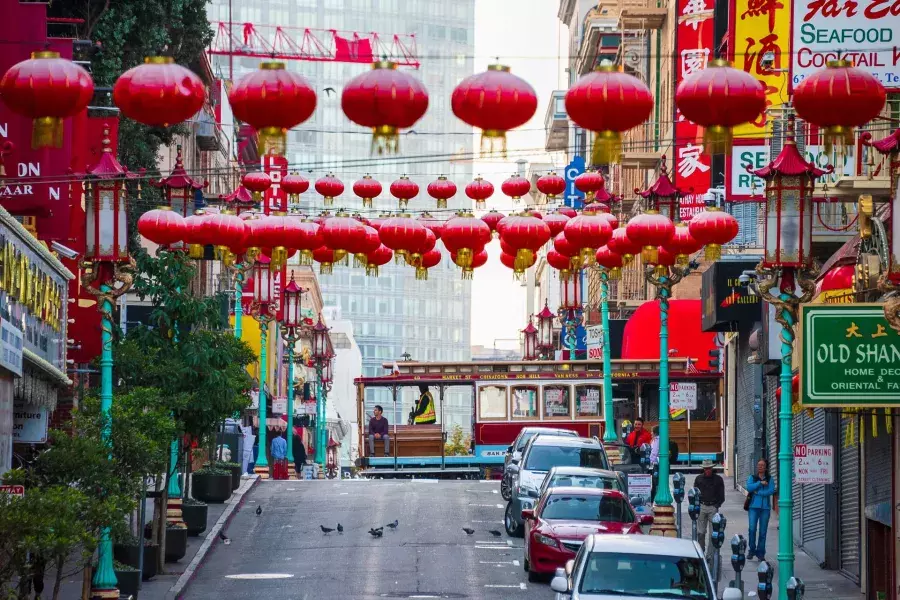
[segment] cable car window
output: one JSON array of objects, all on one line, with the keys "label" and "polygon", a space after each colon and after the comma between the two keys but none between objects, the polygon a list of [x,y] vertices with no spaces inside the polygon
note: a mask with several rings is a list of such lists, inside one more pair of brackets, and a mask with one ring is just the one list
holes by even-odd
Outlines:
[{"label": "cable car window", "polygon": [[507,388],[504,386],[484,386],[479,389],[479,419],[507,419]]},{"label": "cable car window", "polygon": [[575,404],[576,417],[589,417],[598,418],[602,415],[601,386],[585,385],[576,387]]},{"label": "cable car window", "polygon": [[543,391],[543,418],[569,418],[571,415],[570,386],[544,386]]},{"label": "cable car window", "polygon": [[537,418],[538,398],[538,388],[533,386],[513,387],[512,394],[512,418]]}]

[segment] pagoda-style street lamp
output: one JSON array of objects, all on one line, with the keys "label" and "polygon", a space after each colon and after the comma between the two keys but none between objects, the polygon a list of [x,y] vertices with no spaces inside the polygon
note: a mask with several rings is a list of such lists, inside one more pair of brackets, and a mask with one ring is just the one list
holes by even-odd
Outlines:
[{"label": "pagoda-style street lamp", "polygon": [[287,360],[288,364],[287,409],[287,459],[290,463],[294,463],[293,443],[294,391],[294,378],[295,346],[301,337],[303,323],[302,310],[302,295],[305,291],[295,281],[292,271],[287,285],[283,288],[281,297],[282,309],[281,335],[287,346],[288,354]]},{"label": "pagoda-style street lamp", "polygon": [[[113,394],[112,312],[116,299],[127,292],[132,287],[135,264],[128,252],[127,214],[126,205],[127,192],[125,182],[133,176],[118,162],[112,150],[108,126],[104,131],[101,157],[97,164],[85,174],[83,185],[86,220],[85,242],[86,248],[81,268],[81,283],[85,289],[96,297],[101,316],[102,352],[100,362],[101,386],[100,392],[101,412],[106,424],[100,435],[104,443],[111,446],[111,431],[110,422]],[[98,549],[98,562],[92,583],[92,598],[118,598],[117,581],[113,565],[112,546],[109,527],[104,527],[101,531]]]},{"label": "pagoda-style street lamp", "polygon": [[522,331],[524,342],[523,360],[528,361],[537,360],[538,356],[537,351],[537,343],[538,331],[535,327],[530,317],[528,323]]},{"label": "pagoda-style street lamp", "polygon": [[261,254],[253,264],[252,273],[254,280],[253,300],[249,311],[259,325],[260,331],[260,345],[259,404],[258,417],[259,421],[258,436],[259,443],[257,457],[254,471],[263,479],[268,478],[268,468],[266,438],[267,430],[267,396],[266,392],[268,331],[270,323],[275,319],[276,309],[274,298],[274,282],[269,266],[270,259]]},{"label": "pagoda-style street lamp", "polygon": [[763,259],[756,269],[758,274],[757,291],[763,299],[776,307],[776,319],[781,325],[782,356],[780,378],[778,501],[779,511],[779,586],[783,591],[794,570],[792,481],[793,477],[792,424],[792,359],[794,340],[793,326],[797,322],[799,305],[808,302],[815,293],[817,270],[811,252],[813,193],[816,179],[832,171],[831,165],[822,170],[803,158],[794,142],[794,120],[792,115],[788,120],[787,140],[778,156],[763,168],[754,170],[748,168],[748,172],[767,181],[764,203],[765,250]]},{"label": "pagoda-style street lamp", "polygon": [[601,313],[603,336],[602,344],[603,372],[604,427],[603,442],[610,460],[614,464],[620,463],[622,458],[619,448],[614,416],[614,406],[612,394],[611,357],[611,347],[609,329],[609,279],[619,279],[622,265],[622,257],[605,246],[597,251],[595,258],[600,277],[600,289]]},{"label": "pagoda-style street lamp", "polygon": [[326,413],[326,395],[331,386],[332,378],[331,354],[329,335],[329,328],[325,326],[320,315],[312,331],[312,351],[311,356],[316,370],[319,387],[317,395],[316,424],[316,461],[321,467],[320,472],[324,473],[326,455],[325,451],[326,437],[325,417]]},{"label": "pagoda-style street lamp", "polygon": [[538,332],[537,347],[542,359],[547,360],[552,360],[554,347],[553,340],[553,322],[556,317],[550,309],[545,300],[545,306],[537,316],[538,324]]},{"label": "pagoda-style street lamp", "polygon": [[557,315],[565,332],[565,345],[569,351],[569,360],[575,360],[576,344],[576,330],[583,318],[582,295],[582,278],[579,274],[560,281],[560,305]]}]

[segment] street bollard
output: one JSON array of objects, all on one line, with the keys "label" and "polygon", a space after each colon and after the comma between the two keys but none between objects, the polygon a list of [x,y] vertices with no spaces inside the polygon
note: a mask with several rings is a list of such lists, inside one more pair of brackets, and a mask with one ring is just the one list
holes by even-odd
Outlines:
[{"label": "street bollard", "polygon": [[766,561],[761,561],[757,569],[757,575],[759,583],[757,585],[757,594],[760,600],[771,600],[772,592],[773,588],[772,584],[774,577],[774,570],[770,564]]},{"label": "street bollard", "polygon": [[728,522],[724,514],[718,512],[711,518],[711,542],[713,546],[713,569],[714,589],[718,590],[718,586],[721,574],[721,555],[720,550],[724,543],[725,529]]},{"label": "street bollard", "polygon": [[802,600],[805,593],[805,585],[801,578],[796,577],[792,577],[787,580],[786,589],[788,600]]},{"label": "street bollard", "polygon": [[697,522],[699,517],[701,504],[700,499],[701,494],[698,488],[694,487],[689,490],[687,495],[688,499],[688,514],[692,522],[692,541],[698,541]]},{"label": "street bollard", "polygon": [[729,582],[729,587],[739,589],[742,593],[744,589],[741,573],[746,564],[746,557],[747,541],[742,534],[735,534],[731,539],[731,547],[732,551],[731,562],[733,568],[735,572],[735,579]]},{"label": "street bollard", "polygon": [[677,532],[677,537],[682,538],[682,511],[681,506],[685,496],[685,476],[680,472],[676,472],[673,477],[673,496],[677,506],[676,518]]}]

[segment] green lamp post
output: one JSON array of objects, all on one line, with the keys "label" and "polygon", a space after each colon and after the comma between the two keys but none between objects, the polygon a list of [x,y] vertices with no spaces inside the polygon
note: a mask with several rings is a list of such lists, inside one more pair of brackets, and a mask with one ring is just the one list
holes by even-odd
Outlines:
[{"label": "green lamp post", "polygon": [[260,332],[260,356],[258,428],[258,451],[254,470],[263,480],[269,477],[266,440],[267,428],[267,399],[266,388],[268,368],[267,362],[268,340],[268,332],[270,323],[275,319],[276,313],[274,294],[274,282],[270,270],[270,259],[263,255],[259,255],[253,265],[252,272],[254,281],[253,300],[250,309],[250,313],[259,324]]},{"label": "green lamp post", "polygon": [[609,322],[609,279],[618,279],[623,265],[622,257],[605,246],[598,250],[595,257],[600,279],[600,302],[602,326],[603,393],[604,413],[604,431],[602,440],[610,461],[616,464],[621,462],[621,456],[616,429],[614,410]]},{"label": "green lamp post", "polygon": [[331,390],[332,374],[332,361],[333,355],[330,345],[329,328],[325,326],[320,315],[317,324],[313,327],[312,338],[312,358],[315,365],[317,376],[316,439],[316,461],[320,467],[320,474],[324,473],[325,468],[327,435],[325,423],[326,417],[326,405],[327,393]]},{"label": "green lamp post", "polygon": [[287,347],[288,355],[286,359],[288,364],[287,383],[287,405],[286,409],[287,425],[287,460],[292,464],[294,463],[293,444],[294,383],[295,346],[301,337],[303,323],[302,310],[302,294],[306,291],[295,282],[293,272],[291,272],[290,282],[283,288],[281,297],[282,309],[281,335]]}]

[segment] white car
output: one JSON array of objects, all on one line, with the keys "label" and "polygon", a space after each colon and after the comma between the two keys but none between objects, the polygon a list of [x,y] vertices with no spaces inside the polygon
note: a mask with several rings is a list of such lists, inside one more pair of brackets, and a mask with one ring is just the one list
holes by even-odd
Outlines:
[{"label": "white car", "polygon": [[624,598],[632,600],[657,600],[663,598],[690,598],[698,600],[718,600],[712,585],[712,578],[699,544],[691,540],[639,535],[595,535],[587,537],[574,559],[568,562],[565,569],[557,569],[550,588],[556,593],[557,599],[586,600],[618,600]]}]

